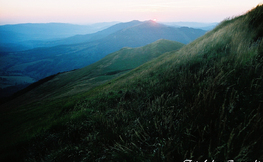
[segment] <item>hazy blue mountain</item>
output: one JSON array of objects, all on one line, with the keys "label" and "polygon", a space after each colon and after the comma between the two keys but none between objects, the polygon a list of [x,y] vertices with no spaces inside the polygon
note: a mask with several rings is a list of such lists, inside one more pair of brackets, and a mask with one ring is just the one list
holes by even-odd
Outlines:
[{"label": "hazy blue mountain", "polygon": [[[119,43],[124,44],[128,42],[132,42],[131,46],[137,47],[141,45],[141,42],[145,42],[150,43],[157,40],[161,38],[177,41],[184,43],[188,43],[200,36],[204,34],[204,31],[195,29],[190,29],[181,28],[177,29],[173,27],[169,27],[165,25],[160,24],[153,21],[148,21],[142,22],[135,20],[130,22],[124,23],[120,23],[112,26],[106,29],[93,34],[82,35],[78,35],[64,39],[56,41],[49,42],[42,46],[51,46],[65,44],[74,44],[88,42],[98,40],[103,38],[107,41],[111,40],[120,41]],[[148,38],[141,40],[134,40],[132,37],[136,38],[139,35],[147,35]],[[187,36],[184,35],[188,33],[192,33]],[[108,39],[104,37],[109,36]],[[175,37],[176,34],[176,39]],[[136,44],[138,45],[133,45]]]},{"label": "hazy blue mountain", "polygon": [[[50,47],[60,45],[71,44],[75,44],[99,40],[113,33],[126,28],[135,26],[144,23],[139,21],[135,20],[134,21],[123,23],[112,22],[108,23],[98,23],[90,25],[78,25],[58,23],[36,24],[28,24],[6,25],[0,26],[0,52],[6,52],[10,51],[12,52],[35,48],[38,47]],[[182,43],[189,43],[192,39],[189,40]],[[174,41],[182,41],[178,39]],[[169,23],[173,26],[174,24]]]},{"label": "hazy blue mountain", "polygon": [[193,22],[162,22],[162,24],[163,24],[175,27],[185,27],[196,28],[204,30],[211,30],[218,25],[218,22],[210,23]]},{"label": "hazy blue mountain", "polygon": [[103,40],[105,43],[109,48],[113,48],[114,47],[110,47],[113,42],[119,46],[123,46],[136,47],[150,43],[162,38],[162,39],[166,39],[180,42],[186,44],[205,34],[207,32],[205,31],[200,29],[196,29],[184,27],[180,28],[171,27],[151,21],[146,21],[136,25],[122,30],[114,33],[110,35]]},{"label": "hazy blue mountain", "polygon": [[[1,36],[0,43],[17,43],[22,41],[35,40],[50,40],[55,39],[64,38],[72,36],[79,34],[88,34],[96,32],[104,29],[109,27],[109,26],[113,25],[118,22],[113,22],[109,23],[103,23],[88,25],[80,25],[61,23],[32,23],[22,24],[8,25],[4,25],[0,26],[0,34]],[[13,38],[19,38],[19,40],[15,39]]]},{"label": "hazy blue mountain", "polygon": [[[151,21],[140,22],[138,21],[131,21],[133,22],[118,24],[98,33],[112,33],[105,37],[97,40],[78,44],[66,45],[62,45],[51,47],[44,47],[18,52],[0,54],[1,67],[0,65],[0,76],[8,76],[9,79],[11,75],[27,83],[31,83],[38,80],[57,73],[78,69],[91,64],[101,59],[109,54],[119,50],[124,47],[140,47],[151,43],[160,39],[165,39],[175,41],[186,44],[205,34],[204,30],[189,28],[186,27],[178,28],[171,27]],[[17,84],[13,80],[12,85]],[[21,81],[16,82],[21,83]]]},{"label": "hazy blue mountain", "polygon": [[5,43],[1,44],[0,45],[0,55],[4,53],[16,52],[25,50],[29,49],[29,47],[21,44],[17,44],[7,43],[3,44]]},{"label": "hazy blue mountain", "polygon": [[[37,80],[59,72],[67,71],[80,68],[86,66],[99,60],[108,54],[116,51],[124,47],[138,47],[146,45],[160,39],[164,39],[176,41],[186,44],[203,35],[206,32],[200,29],[186,28],[187,27],[179,28],[170,27],[150,21],[142,22],[136,21],[132,21],[131,24],[137,24],[132,26],[128,23],[120,24],[123,25],[127,25],[128,27],[113,33],[102,39],[90,42],[71,45],[63,45],[46,48],[37,48],[30,50],[3,55],[2,60],[8,60],[2,62],[1,71],[4,71],[8,73],[20,72]],[[112,30],[117,27],[121,26],[116,24],[114,27],[108,30]]]},{"label": "hazy blue mountain", "polygon": [[103,38],[113,33],[118,31],[132,26],[137,25],[141,23],[140,21],[134,20],[134,21],[123,23],[119,23],[112,26],[106,29],[99,31],[95,33],[83,35],[77,35],[67,38],[55,41],[46,42],[46,43],[41,46],[52,46],[66,44],[75,44],[87,42],[98,40]]},{"label": "hazy blue mountain", "polygon": [[79,34],[88,34],[97,32],[105,29],[117,23],[118,22],[107,22],[103,23],[98,23],[87,25],[79,25],[60,23],[52,23],[26,24],[4,25],[0,26],[0,52],[11,51],[11,52],[15,51],[33,48],[45,45],[47,41],[56,40],[61,40],[59,39],[70,37]]}]

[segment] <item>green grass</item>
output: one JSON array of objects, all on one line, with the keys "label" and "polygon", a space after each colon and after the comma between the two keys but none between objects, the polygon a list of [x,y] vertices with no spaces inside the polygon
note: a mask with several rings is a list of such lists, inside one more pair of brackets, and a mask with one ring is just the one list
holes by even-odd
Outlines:
[{"label": "green grass", "polygon": [[[232,159],[236,161],[251,161],[263,159],[263,121],[262,117],[263,79],[263,43],[261,34],[263,6],[260,5],[243,16],[222,22],[215,30],[211,31],[204,36],[174,52],[167,53],[121,76],[79,95],[78,99],[69,99],[69,106],[62,104],[60,110],[64,110],[58,119],[58,114],[50,117],[50,121],[46,120],[49,125],[47,129],[41,130],[21,145],[23,152],[19,148],[17,155],[23,155],[27,161],[123,161],[182,161],[186,159],[191,159],[201,161],[206,159],[220,161],[226,161]],[[60,104],[54,102],[54,107]]]}]

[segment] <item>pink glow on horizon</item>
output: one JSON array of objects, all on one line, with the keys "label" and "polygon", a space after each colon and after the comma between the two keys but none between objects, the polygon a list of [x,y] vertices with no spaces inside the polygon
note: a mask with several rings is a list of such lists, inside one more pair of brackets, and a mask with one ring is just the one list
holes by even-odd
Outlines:
[{"label": "pink glow on horizon", "polygon": [[114,21],[149,20],[155,17],[158,21],[165,22],[187,21],[198,22],[218,22],[223,20],[226,18],[240,15],[245,13],[254,7],[263,2],[262,0],[230,0],[232,1],[224,0],[202,0],[198,1],[194,0],[143,0],[145,1],[137,0],[130,1],[124,0],[102,0],[98,1],[76,0],[4,0],[0,0],[0,25],[4,24],[27,23],[65,22],[79,24],[84,24],[98,22]]}]

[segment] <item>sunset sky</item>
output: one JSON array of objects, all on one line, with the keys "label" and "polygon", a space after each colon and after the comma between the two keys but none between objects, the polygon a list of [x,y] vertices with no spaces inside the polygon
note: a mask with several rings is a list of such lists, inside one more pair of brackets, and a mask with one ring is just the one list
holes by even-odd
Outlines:
[{"label": "sunset sky", "polygon": [[122,21],[141,20],[141,21],[145,20],[156,19],[161,22],[176,22],[180,21],[203,22],[219,22],[227,18],[243,14],[254,7],[263,2],[262,0],[0,0],[0,25],[6,24],[27,23],[36,23],[59,22],[81,24],[85,24],[99,22]]}]

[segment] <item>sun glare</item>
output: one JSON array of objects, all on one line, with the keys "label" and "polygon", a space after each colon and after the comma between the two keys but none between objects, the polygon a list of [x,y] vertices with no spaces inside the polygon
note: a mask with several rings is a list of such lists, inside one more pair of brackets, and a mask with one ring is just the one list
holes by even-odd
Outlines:
[{"label": "sun glare", "polygon": [[158,21],[156,20],[158,19],[153,19],[154,22]]}]

